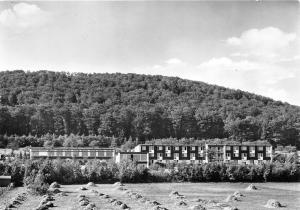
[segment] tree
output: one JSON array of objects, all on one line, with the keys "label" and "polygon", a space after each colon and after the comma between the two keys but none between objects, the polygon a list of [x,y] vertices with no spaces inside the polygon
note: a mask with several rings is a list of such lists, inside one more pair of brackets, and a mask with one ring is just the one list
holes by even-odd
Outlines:
[{"label": "tree", "polygon": [[117,130],[118,124],[117,126],[117,121],[113,115],[112,113],[107,113],[101,116],[101,122],[99,127],[98,132],[100,135],[110,136],[111,137],[115,135],[117,135]]},{"label": "tree", "polygon": [[262,130],[261,129],[261,122],[256,119],[257,118],[251,117],[247,117],[244,119],[238,119],[234,121],[227,122],[227,123],[225,126],[226,131],[234,138],[235,138],[241,141],[247,140],[254,141],[260,139]]},{"label": "tree", "polygon": [[195,115],[197,122],[197,124],[200,130],[200,136],[203,138],[223,138],[225,135],[224,127],[224,123],[222,119],[218,114],[214,112],[210,112],[206,110],[205,111],[200,108],[200,109],[197,110]]},{"label": "tree", "polygon": [[8,133],[9,126],[11,121],[11,116],[9,112],[8,108],[1,106],[0,107],[0,134],[4,134]]},{"label": "tree", "polygon": [[124,143],[121,147],[122,152],[123,151],[129,151],[135,147],[136,145],[132,140],[131,136],[126,143],[125,141],[125,145]]}]

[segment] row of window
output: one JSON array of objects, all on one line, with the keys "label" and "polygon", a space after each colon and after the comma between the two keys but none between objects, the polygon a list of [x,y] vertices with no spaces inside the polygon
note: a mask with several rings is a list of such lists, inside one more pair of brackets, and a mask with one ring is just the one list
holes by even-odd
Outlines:
[{"label": "row of window", "polygon": [[[240,147],[238,146],[233,146],[233,150],[235,151],[239,151],[240,149]],[[255,146],[249,146],[250,153],[252,151],[256,152],[255,151]],[[243,151],[247,151],[248,146],[241,146],[241,150]],[[259,151],[263,151],[264,146],[258,146],[257,149]],[[266,146],[266,150],[269,151],[271,151],[271,147],[270,146]],[[229,151],[227,150],[231,150],[231,146],[226,146],[226,150]],[[222,148],[223,147],[218,147],[218,150],[221,150]]]},{"label": "row of window", "polygon": [[[218,150],[220,151],[223,150],[224,147],[220,146],[209,146],[209,149]],[[240,149],[240,147],[238,146],[233,146],[233,150],[235,151],[239,151]],[[255,146],[249,146],[249,148],[250,152],[253,151],[255,151]],[[165,150],[167,151],[171,151],[171,146],[165,146]],[[263,151],[264,146],[258,146],[257,149],[259,151]],[[141,146],[142,151],[146,151],[147,150],[147,146],[143,145],[144,146]],[[248,147],[248,146],[242,146],[241,149],[242,151],[246,151]],[[188,150],[188,146],[183,146],[182,149],[183,151],[187,151]],[[174,149],[175,151],[179,151],[180,149],[180,147],[179,146],[175,146]],[[191,151],[195,151],[196,150],[196,146],[191,146]],[[154,151],[154,146],[149,146],[149,150],[152,151]],[[231,150],[231,146],[226,146],[226,151]],[[199,146],[199,150],[205,150],[205,146],[201,146],[200,148]],[[267,146],[266,149],[267,151],[271,151],[271,147],[269,146]],[[163,150],[163,146],[158,146],[158,150]]]},{"label": "row of window", "polygon": [[[171,157],[171,153],[164,153],[166,154],[161,153],[157,153],[157,157],[161,158],[164,157]],[[241,153],[241,158],[247,158],[248,156],[248,154],[246,153]],[[219,158],[219,159],[223,158],[223,154],[217,154],[216,153],[215,158]],[[263,153],[258,153],[258,159],[264,158],[263,157]],[[196,156],[196,154],[194,153],[190,153],[190,158],[195,158]],[[179,158],[179,153],[174,153],[174,159]],[[231,158],[231,153],[226,153],[226,159]],[[249,157],[255,157],[255,153],[251,153],[250,152]],[[151,157],[154,157],[154,153],[149,153],[150,158]],[[187,154],[185,153],[181,155],[185,158],[187,157]],[[199,153],[199,157],[204,157],[203,153]],[[268,153],[266,153],[266,157],[270,157],[271,155]],[[234,154],[234,157],[239,157],[239,154]]]},{"label": "row of window", "polygon": [[[241,153],[241,157],[243,158],[247,158],[248,156],[248,154],[246,153]],[[258,158],[263,158],[263,153],[256,153],[258,154]],[[249,153],[249,157],[255,157],[255,153]],[[226,158],[227,158],[231,157],[231,153],[226,153]],[[239,157],[239,153],[234,153],[233,156],[235,157]],[[271,154],[270,153],[266,153],[266,157],[271,157]]]},{"label": "row of window", "polygon": [[[161,153],[157,153],[157,157],[162,157],[160,158],[165,157],[171,157],[171,153],[164,153],[166,154]],[[194,153],[190,153],[190,158],[195,158],[196,156],[196,154]],[[174,158],[179,158],[179,153],[174,153]],[[185,157],[185,158],[187,157],[187,153],[183,153],[181,156],[181,157]],[[154,157],[154,153],[149,153],[149,157]],[[204,157],[203,153],[199,153],[198,157],[199,156],[200,157]]]},{"label": "row of window", "polygon": [[72,151],[74,152],[68,151],[64,151],[66,152],[60,151],[50,151],[46,152],[32,152],[32,155],[35,156],[48,156],[53,157],[57,156],[66,157],[75,156],[75,157],[79,156],[86,157],[112,157],[113,155],[113,153],[111,152],[105,152],[107,151],[101,152],[97,152],[93,151],[89,152],[85,151],[84,152]]},{"label": "row of window", "polygon": [[143,154],[123,154],[121,158],[121,159],[125,160],[132,159],[130,160],[143,161],[147,161],[147,156]]},{"label": "row of window", "polygon": [[[171,151],[171,146],[165,146],[165,150],[167,151]],[[182,147],[183,152],[184,151],[187,151],[188,150],[188,146],[186,146]],[[174,149],[175,151],[179,151],[180,149],[180,147],[179,146],[175,146]],[[145,146],[141,146],[142,151],[146,151],[147,149],[147,147]],[[154,146],[149,146],[149,150],[152,151],[154,151]],[[162,151],[163,149],[164,151],[163,147],[164,146],[158,146],[158,150]],[[194,147],[193,145],[191,148],[192,151],[195,151],[196,149],[195,145]],[[206,148],[203,146],[198,148],[201,150],[203,150]]]}]

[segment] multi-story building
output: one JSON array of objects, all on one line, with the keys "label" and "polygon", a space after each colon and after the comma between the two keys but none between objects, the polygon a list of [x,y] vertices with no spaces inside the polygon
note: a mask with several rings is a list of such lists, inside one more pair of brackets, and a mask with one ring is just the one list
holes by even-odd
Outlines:
[{"label": "multi-story building", "polygon": [[31,159],[40,158],[68,158],[73,159],[71,158],[90,159],[101,159],[106,160],[115,158],[115,150],[112,148],[81,148],[61,147],[49,148],[35,147],[31,147],[30,150],[30,157]]},{"label": "multi-story building", "polygon": [[165,163],[176,162],[180,163],[181,162],[197,164],[212,162],[219,162],[235,164],[258,164],[267,162],[272,161],[272,155],[273,151],[272,146],[268,143],[255,142],[241,143],[236,142],[232,143],[225,142],[223,143],[205,143],[198,145],[165,145],[143,144],[138,145],[134,148],[133,152],[149,153],[148,165],[158,162]]},{"label": "multi-story building", "polygon": [[256,141],[257,142],[251,142],[236,144],[238,143],[230,143],[216,144],[210,143],[206,144],[206,162],[216,161],[221,162],[227,163],[246,164],[257,164],[264,163],[272,161],[273,148],[269,143]]},{"label": "multi-story building", "polygon": [[205,145],[163,145],[143,144],[139,144],[141,145],[137,145],[134,149],[134,152],[139,152],[148,153],[149,155],[149,161],[148,165],[150,165],[156,162],[168,163],[171,162],[180,162],[193,163],[197,164],[205,162]]}]

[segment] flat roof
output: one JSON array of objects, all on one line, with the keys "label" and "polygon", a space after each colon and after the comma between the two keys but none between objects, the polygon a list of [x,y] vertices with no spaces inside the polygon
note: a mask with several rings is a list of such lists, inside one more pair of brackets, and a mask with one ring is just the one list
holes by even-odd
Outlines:
[{"label": "flat roof", "polygon": [[272,145],[268,142],[263,140],[259,140],[251,142],[247,141],[248,142],[242,142],[221,140],[217,139],[219,140],[215,140],[207,141],[203,140],[203,142],[199,142],[195,144],[185,144],[177,142],[171,143],[162,144],[157,143],[149,144],[151,143],[141,144],[137,145],[137,146],[141,145],[142,146],[195,146],[212,145],[219,146],[217,145],[223,146],[227,146],[225,145],[232,146],[270,146]]},{"label": "flat roof", "polygon": [[146,152],[134,152],[128,151],[130,152],[119,152],[117,153],[124,154],[149,154]]},{"label": "flat roof", "polygon": [[114,148],[107,148],[103,147],[99,148],[91,147],[55,147],[51,148],[39,147],[32,147],[29,149],[34,150],[114,150]]},{"label": "flat roof", "polygon": [[145,144],[140,144],[136,146],[142,145],[140,146],[204,146],[205,144],[206,143],[200,144],[185,144],[175,143],[171,145],[172,144],[154,144],[156,143],[152,144],[147,143]]},{"label": "flat roof", "polygon": [[0,176],[0,179],[11,179],[11,176]]}]

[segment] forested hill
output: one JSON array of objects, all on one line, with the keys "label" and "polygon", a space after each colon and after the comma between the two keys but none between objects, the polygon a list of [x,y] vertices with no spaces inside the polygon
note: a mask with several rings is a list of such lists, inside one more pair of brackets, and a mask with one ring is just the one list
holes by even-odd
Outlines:
[{"label": "forested hill", "polygon": [[0,135],[35,135],[40,136],[48,133],[58,135],[71,134],[113,136],[124,140],[130,137],[142,141],[157,138],[193,138],[198,139],[221,138],[231,138],[239,140],[248,141],[263,139],[286,145],[299,145],[300,117],[300,108],[268,98],[245,92],[199,82],[170,77],[129,74],[74,74],[45,71],[34,72],[14,71],[0,72]]}]

